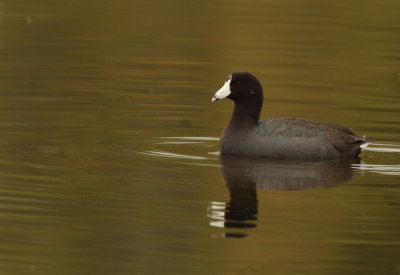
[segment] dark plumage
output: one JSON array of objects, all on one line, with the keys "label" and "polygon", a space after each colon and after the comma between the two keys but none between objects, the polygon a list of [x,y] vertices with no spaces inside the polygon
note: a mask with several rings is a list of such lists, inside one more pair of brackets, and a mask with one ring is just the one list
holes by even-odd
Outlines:
[{"label": "dark plumage", "polygon": [[233,100],[235,104],[231,119],[222,134],[220,144],[222,154],[227,155],[260,156],[260,157],[306,159],[327,159],[350,158],[358,156],[362,148],[367,146],[372,139],[355,135],[353,131],[347,127],[333,123],[323,123],[294,118],[272,118],[260,121],[259,118],[263,102],[263,92],[261,84],[255,76],[245,71],[228,76],[223,87],[213,97],[212,102],[226,97]]}]

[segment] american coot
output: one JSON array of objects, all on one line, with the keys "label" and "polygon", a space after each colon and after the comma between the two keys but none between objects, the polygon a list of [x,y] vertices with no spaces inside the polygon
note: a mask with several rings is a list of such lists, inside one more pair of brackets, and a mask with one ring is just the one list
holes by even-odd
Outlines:
[{"label": "american coot", "polygon": [[260,121],[259,118],[263,102],[263,92],[261,84],[256,77],[247,72],[236,72],[227,77],[221,89],[216,92],[212,99],[214,101],[225,98],[233,100],[235,104],[231,119],[222,133],[220,144],[221,154],[226,155],[253,156],[277,158],[306,159],[333,159],[357,157],[372,139],[367,137],[358,137],[350,128],[334,123],[323,123],[294,118],[272,118]]}]

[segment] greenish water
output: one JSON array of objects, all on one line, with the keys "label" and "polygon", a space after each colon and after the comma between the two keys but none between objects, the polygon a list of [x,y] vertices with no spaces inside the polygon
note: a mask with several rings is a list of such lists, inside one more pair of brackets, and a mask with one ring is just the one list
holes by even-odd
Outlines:
[{"label": "greenish water", "polygon": [[[331,2],[299,1],[123,1],[87,3],[83,1],[18,1],[4,0],[0,5],[0,274],[194,274],[400,274],[400,52],[400,4],[396,0]],[[250,71],[259,77],[265,89],[265,102],[262,117],[287,116],[346,124],[359,134],[375,137],[375,141],[362,155],[362,162],[307,162],[258,160],[242,158],[222,159],[218,157],[219,136],[230,115],[232,103],[227,100],[211,103],[211,97],[232,71]]]}]

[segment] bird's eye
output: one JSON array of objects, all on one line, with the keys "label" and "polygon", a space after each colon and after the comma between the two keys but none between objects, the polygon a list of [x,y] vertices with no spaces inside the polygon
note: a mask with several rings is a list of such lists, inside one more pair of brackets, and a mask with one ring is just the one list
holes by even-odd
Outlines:
[{"label": "bird's eye", "polygon": [[236,81],[235,83],[236,85],[240,85],[241,83],[241,81]]}]

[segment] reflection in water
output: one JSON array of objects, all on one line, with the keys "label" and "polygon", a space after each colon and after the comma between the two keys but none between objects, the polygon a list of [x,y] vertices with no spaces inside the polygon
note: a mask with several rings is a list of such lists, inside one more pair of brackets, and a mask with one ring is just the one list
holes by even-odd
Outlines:
[{"label": "reflection in water", "polygon": [[[247,187],[243,186],[238,187],[234,186],[229,186],[230,198],[229,202],[225,203],[217,202],[212,202],[208,210],[209,212],[209,217],[213,219],[217,219],[219,220],[210,222],[211,226],[223,228],[252,228],[258,226],[253,222],[257,220],[258,208],[257,192],[254,184],[250,183]],[[232,232],[225,232],[223,237],[234,237],[238,238],[247,236],[247,234]]]},{"label": "reflection in water", "polygon": [[[302,190],[310,188],[324,187],[330,187],[351,180],[353,173],[350,165],[359,163],[360,159],[344,160],[321,161],[281,160],[274,159],[228,156],[220,156],[220,162],[222,166],[221,172],[229,190],[230,198],[229,202],[225,203],[212,202],[208,210],[210,218],[219,220],[210,222],[210,226],[225,228],[246,228],[257,227],[256,223],[258,210],[257,189],[276,190]],[[244,237],[248,234],[242,233],[224,232],[224,237]]]}]

